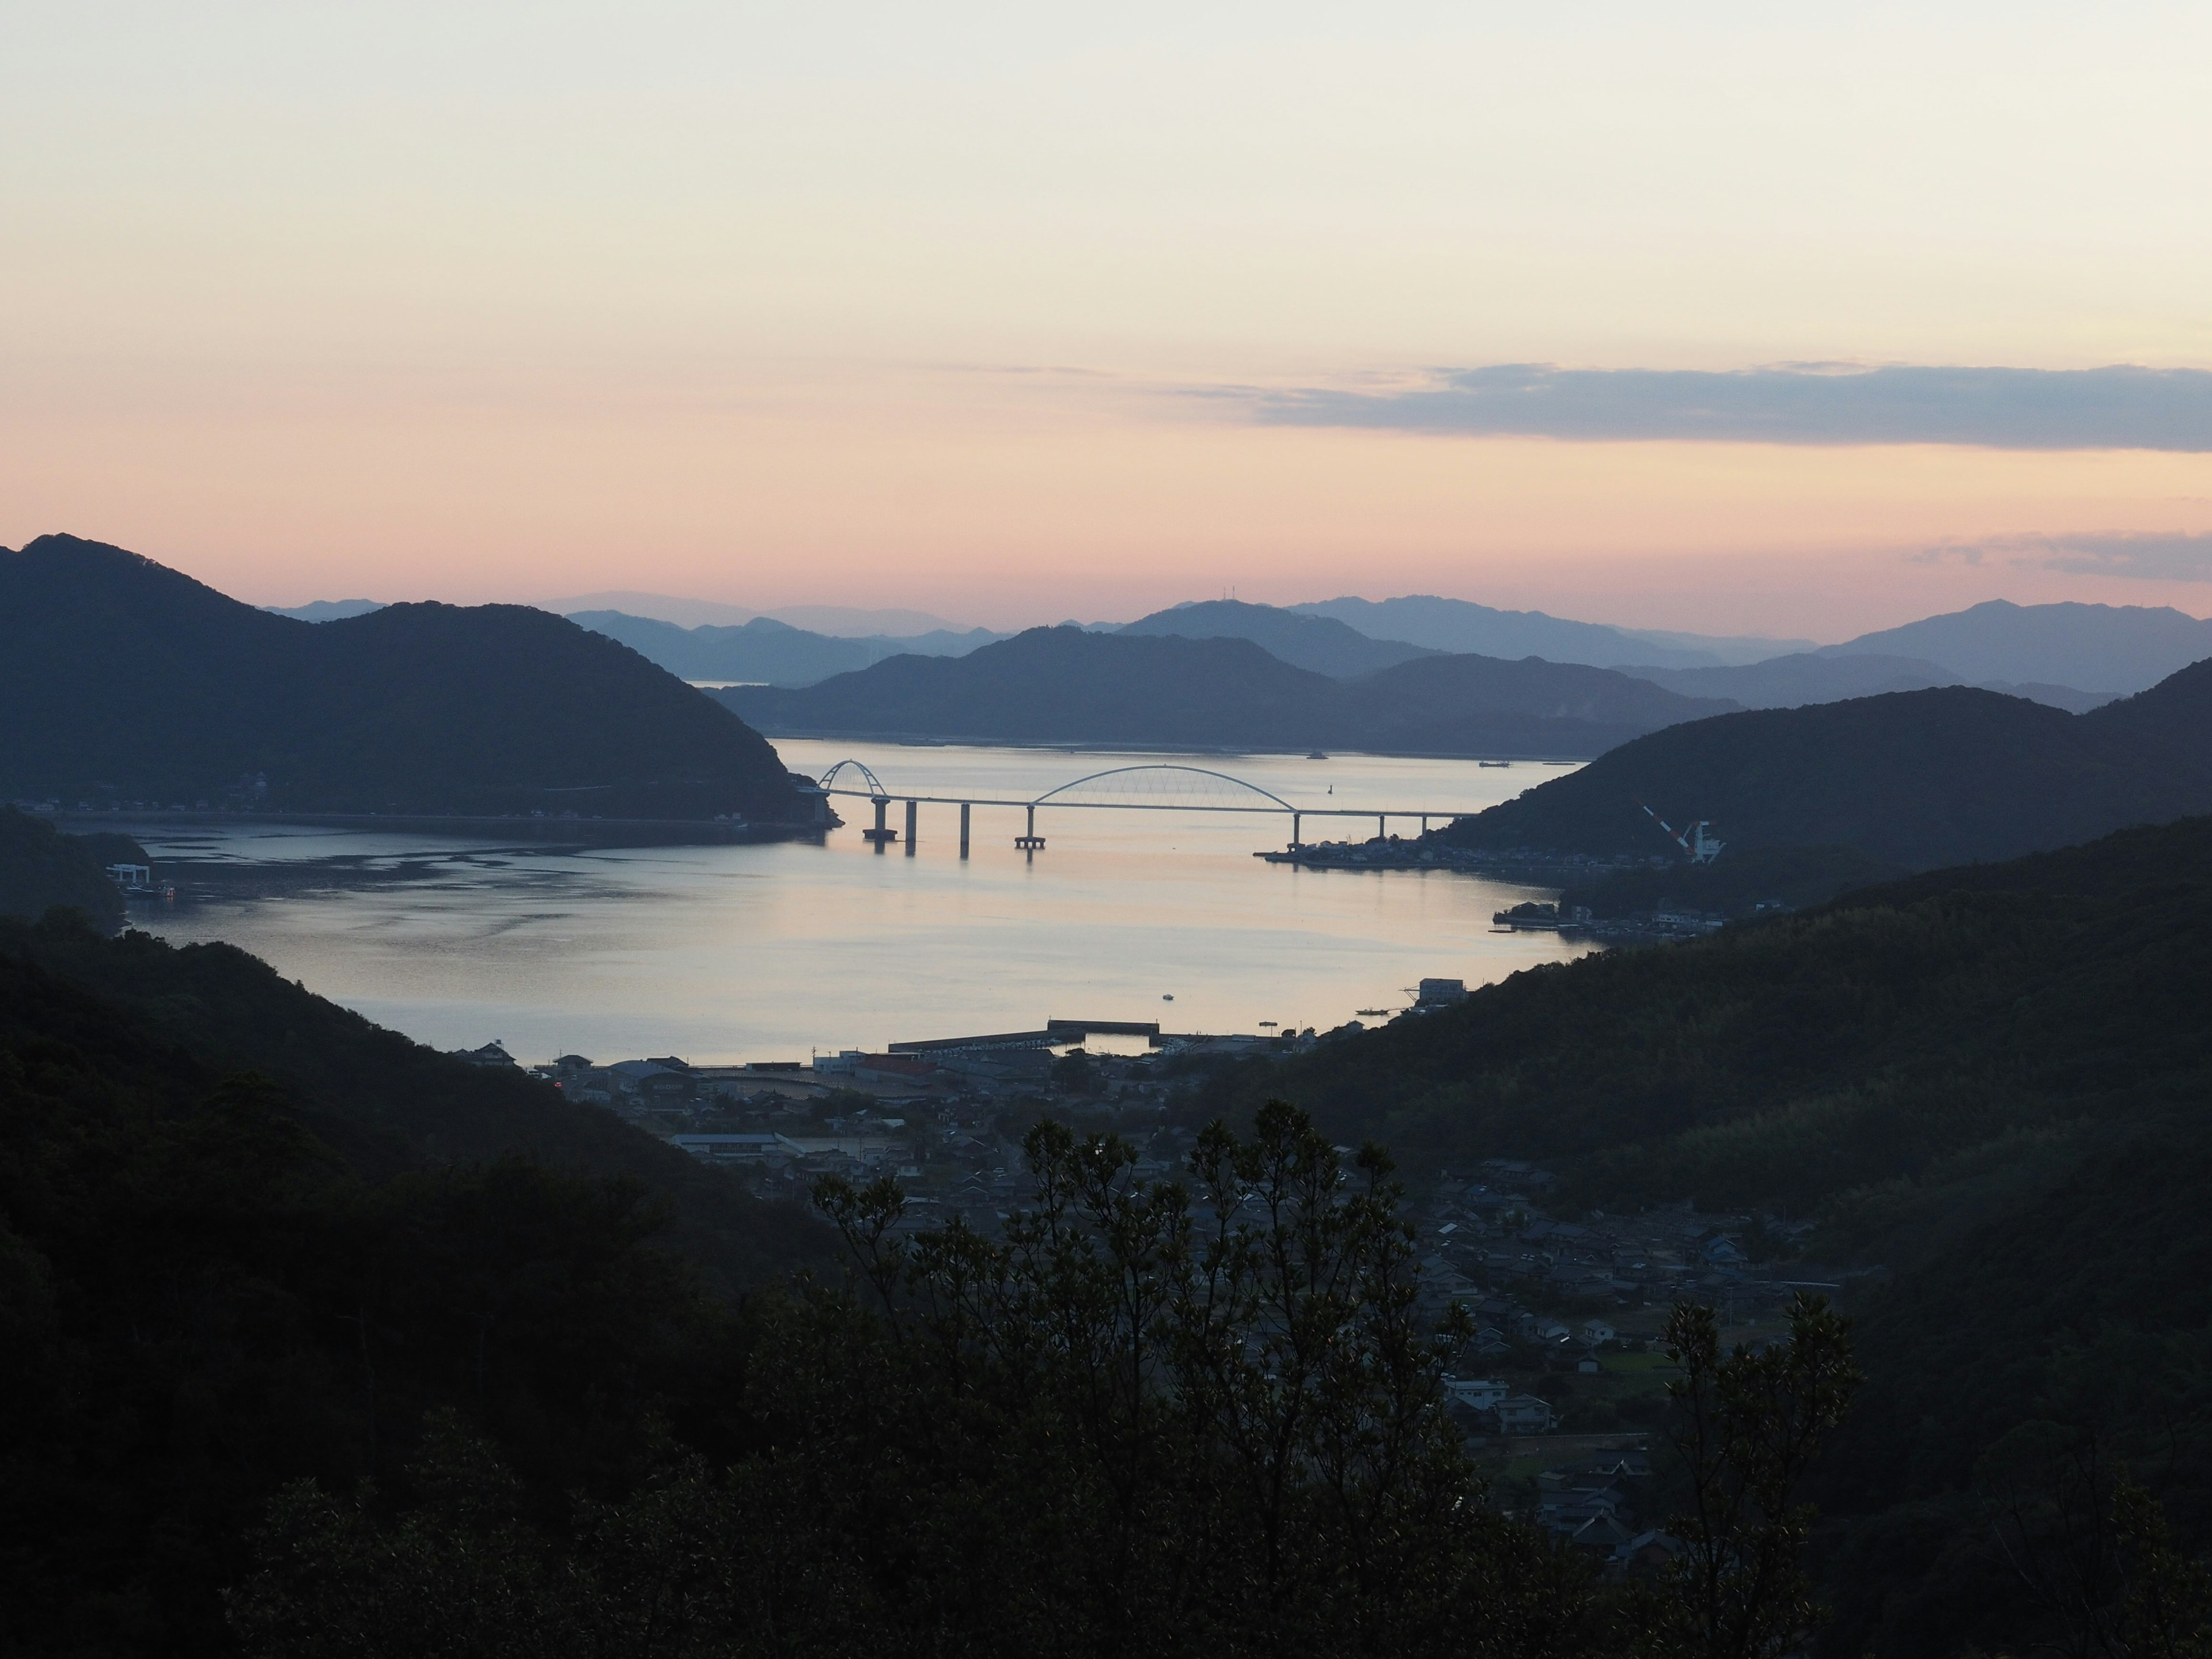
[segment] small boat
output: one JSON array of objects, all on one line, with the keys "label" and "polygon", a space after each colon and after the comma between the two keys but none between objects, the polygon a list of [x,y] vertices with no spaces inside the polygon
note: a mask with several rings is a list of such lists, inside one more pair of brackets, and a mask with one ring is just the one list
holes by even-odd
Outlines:
[{"label": "small boat", "polygon": [[1487,769],[1502,769],[1508,768],[1512,764],[1509,760],[1486,760],[1478,761],[1479,767]]},{"label": "small boat", "polygon": [[1310,760],[1326,760],[1329,757],[1324,752],[1317,750],[1309,753],[1306,758]]},{"label": "small boat", "polygon": [[1364,1018],[1389,1018],[1395,1011],[1380,1008],[1370,1008],[1355,1011],[1358,1016]]}]

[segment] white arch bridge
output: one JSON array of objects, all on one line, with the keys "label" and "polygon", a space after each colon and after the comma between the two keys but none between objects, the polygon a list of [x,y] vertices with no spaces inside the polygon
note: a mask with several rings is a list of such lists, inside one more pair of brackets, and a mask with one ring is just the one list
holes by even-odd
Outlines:
[{"label": "white arch bridge", "polygon": [[1309,817],[1374,818],[1382,836],[1390,818],[1418,819],[1425,832],[1431,820],[1467,816],[1477,809],[1387,809],[1294,805],[1257,784],[1211,769],[1170,763],[1121,766],[1086,775],[1029,799],[913,794],[889,788],[863,762],[848,757],[830,768],[817,781],[822,793],[867,799],[875,805],[874,823],[862,834],[879,852],[901,838],[886,818],[892,801],[905,805],[904,842],[908,854],[915,850],[921,805],[959,806],[959,853],[964,858],[969,854],[972,808],[978,806],[1023,808],[1026,814],[1025,832],[1014,839],[1016,847],[1032,854],[1046,844],[1036,824],[1040,808],[1286,814],[1291,819],[1291,850],[1302,847],[1303,818]]}]

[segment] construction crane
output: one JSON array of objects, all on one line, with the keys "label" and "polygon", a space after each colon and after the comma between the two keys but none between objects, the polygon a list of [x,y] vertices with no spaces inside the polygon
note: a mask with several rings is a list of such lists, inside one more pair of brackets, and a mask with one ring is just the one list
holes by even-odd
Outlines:
[{"label": "construction crane", "polygon": [[1682,831],[1677,831],[1644,803],[1638,801],[1638,805],[1686,852],[1692,864],[1711,864],[1723,848],[1724,843],[1709,835],[1710,821],[1699,820]]}]

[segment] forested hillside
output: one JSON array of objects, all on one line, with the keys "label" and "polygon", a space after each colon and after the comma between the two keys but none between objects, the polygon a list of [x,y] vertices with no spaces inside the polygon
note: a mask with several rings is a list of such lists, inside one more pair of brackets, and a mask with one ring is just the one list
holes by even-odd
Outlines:
[{"label": "forested hillside", "polygon": [[[1140,1184],[1133,1149],[1038,1124],[1024,1145],[1039,1197],[994,1241],[957,1227],[910,1233],[892,1186],[821,1190],[856,1269],[854,1280],[713,1295],[701,1264],[750,1271],[815,1256],[815,1224],[749,1205],[721,1176],[528,1082],[425,1054],[324,1006],[233,950],[100,939],[64,915],[0,930],[0,1644],[21,1656],[592,1655],[1176,1655],[1598,1659],[1711,1623],[1687,1576],[1619,1594],[1532,1527],[1489,1507],[1440,1386],[1452,1343],[1432,1340],[1412,1310],[1413,1240],[1381,1160],[1349,1164],[1295,1111],[1264,1111],[1246,1140],[1212,1129],[1189,1158],[1188,1189]],[[1786,1368],[1687,1343],[1701,1399],[1755,1398],[1830,1420],[1850,1384],[1847,1347],[1832,1319],[1806,1307]],[[1778,1629],[1798,1622],[1795,1537],[1785,1528],[1756,1584],[1731,1564],[1770,1540],[1759,1526],[1716,1521],[1696,1541]]]},{"label": "forested hillside", "polygon": [[723,708],[627,648],[550,614],[516,606],[393,605],[319,624],[262,612],[126,550],[61,535],[0,554],[0,798],[354,812],[578,814],[584,817],[800,819],[804,808],[772,748]]},{"label": "forested hillside", "polygon": [[758,1203],[677,1152],[531,1078],[491,1073],[425,1050],[279,980],[266,966],[225,945],[172,950],[140,934],[104,940],[60,914],[36,926],[0,922],[0,1650],[14,1654],[233,1652],[217,1592],[248,1570],[252,1532],[283,1481],[309,1475],[338,1486],[398,1469],[420,1445],[427,1411],[461,1406],[526,1479],[551,1492],[619,1486],[654,1455],[655,1413],[684,1425],[711,1424],[730,1381],[730,1320],[717,1296],[826,1255],[826,1233],[805,1214]]},{"label": "forested hillside", "polygon": [[51,823],[0,804],[0,918],[35,919],[56,905],[80,910],[102,927],[113,928],[123,921],[125,907],[118,888],[105,873],[107,863],[149,863],[144,850],[125,836],[87,837],[61,835]]},{"label": "forested hillside", "polygon": [[[2212,1540],[2212,1393],[2206,1276],[2212,1268],[2212,819],[2197,818],[1999,865],[1940,871],[1854,893],[1822,910],[1742,924],[1693,944],[1612,953],[1521,973],[1455,1007],[1326,1044],[1310,1058],[1221,1079],[1198,1110],[1249,1110],[1268,1095],[1308,1105],[1337,1139],[1381,1139],[1419,1170],[1500,1157],[1542,1159],[1561,1175],[1565,1204],[1624,1211],[1671,1200],[1820,1220],[1809,1246],[1816,1261],[1886,1267],[1894,1281],[1855,1299],[1869,1384],[1826,1477],[1828,1584],[1843,1612],[1826,1651],[1915,1656],[2016,1650],[2051,1634],[2034,1587],[2003,1554],[2008,1492],[2039,1532],[2016,1543],[2048,1565],[2106,1510],[2121,1467],[2154,1486],[2193,1549]],[[2101,1456],[2100,1486],[2063,1522],[2063,1486]]]}]

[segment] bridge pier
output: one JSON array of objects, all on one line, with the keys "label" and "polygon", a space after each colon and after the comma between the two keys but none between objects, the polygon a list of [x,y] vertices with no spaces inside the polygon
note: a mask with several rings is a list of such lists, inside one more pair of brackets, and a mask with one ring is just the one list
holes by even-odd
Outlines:
[{"label": "bridge pier", "polygon": [[888,799],[880,795],[874,798],[875,820],[874,827],[862,830],[863,838],[872,844],[876,852],[881,854],[887,844],[896,838],[896,832],[887,826]]},{"label": "bridge pier", "polygon": [[1035,805],[1030,803],[1027,807],[1027,829],[1024,834],[1016,838],[1015,844],[1018,848],[1030,853],[1043,848],[1045,840],[1036,831]]},{"label": "bridge pier", "polygon": [[969,858],[971,803],[963,802],[960,804],[959,856],[963,860]]},{"label": "bridge pier", "polygon": [[918,811],[918,801],[910,799],[905,803],[906,837],[905,853],[910,857],[915,854],[917,837]]},{"label": "bridge pier", "polygon": [[1290,844],[1290,850],[1295,852],[1301,844],[1301,830],[1302,814],[1294,811],[1292,816],[1292,834]]},{"label": "bridge pier", "polygon": [[1387,818],[1385,815],[1378,814],[1378,819],[1377,839],[1387,839]]}]

